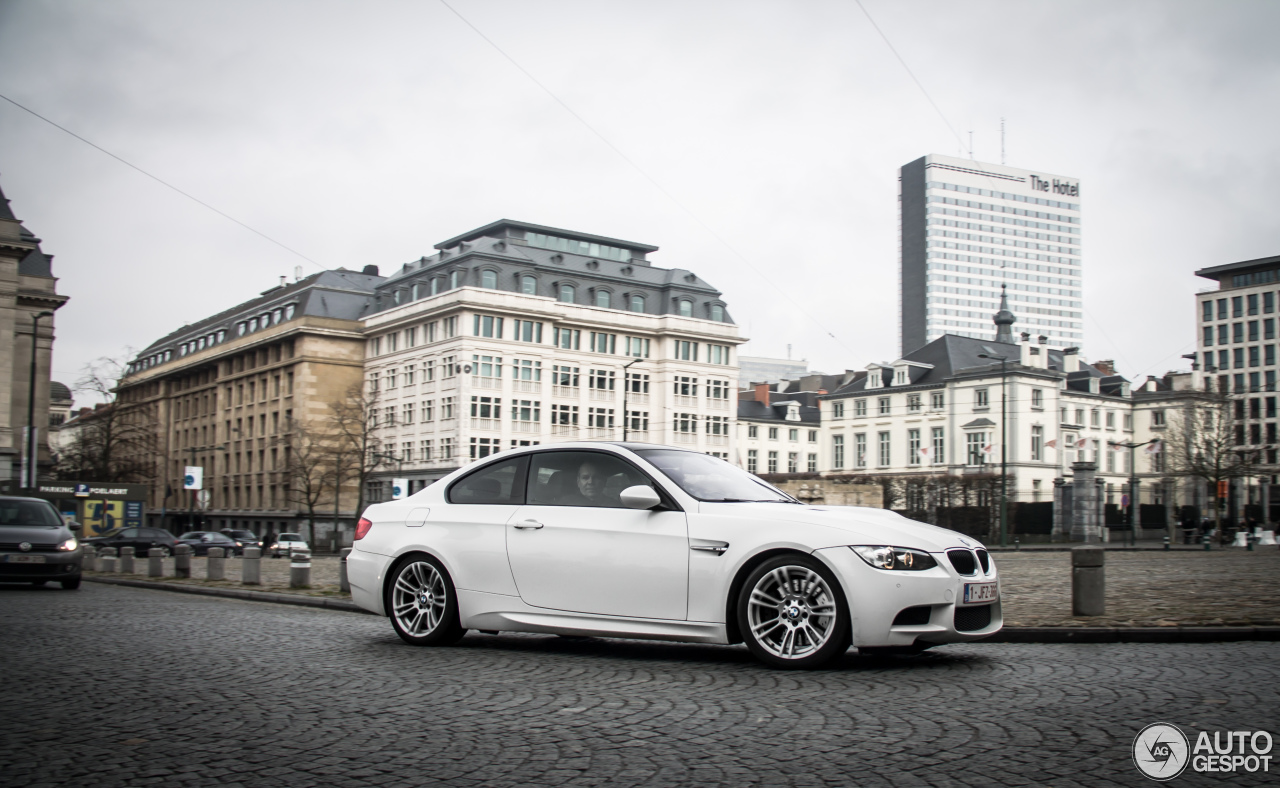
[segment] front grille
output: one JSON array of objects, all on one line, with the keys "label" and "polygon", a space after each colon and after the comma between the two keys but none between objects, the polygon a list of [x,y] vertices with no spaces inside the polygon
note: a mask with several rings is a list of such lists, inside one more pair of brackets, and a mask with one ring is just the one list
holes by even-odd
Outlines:
[{"label": "front grille", "polygon": [[906,625],[927,625],[930,621],[932,610],[931,606],[915,606],[904,609],[898,613],[893,622],[893,626]]},{"label": "front grille", "polygon": [[977,554],[978,560],[982,568],[984,574],[990,574],[991,563],[989,553],[983,549],[978,549]]},{"label": "front grille", "polygon": [[961,632],[968,632],[977,631],[990,626],[992,605],[971,607],[959,607],[955,609],[954,621],[955,629]]},{"label": "front grille", "polygon": [[955,549],[947,552],[947,556],[952,565],[960,575],[973,575],[976,571],[976,565],[973,553],[971,551],[962,549]]},{"label": "front grille", "polygon": [[[56,543],[40,544],[32,542],[30,552],[51,552],[56,550]],[[7,551],[22,552],[19,547],[20,542],[12,543],[0,543],[0,551]]]},{"label": "front grille", "polygon": [[11,564],[7,563],[0,563],[0,576],[7,577],[44,577],[78,571],[79,567],[73,564]]}]

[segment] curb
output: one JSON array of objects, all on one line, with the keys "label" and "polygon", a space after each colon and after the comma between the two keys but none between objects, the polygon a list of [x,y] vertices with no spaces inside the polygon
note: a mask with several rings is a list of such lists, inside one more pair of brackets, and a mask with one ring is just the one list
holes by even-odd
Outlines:
[{"label": "curb", "polygon": [[311,597],[282,593],[231,588],[211,587],[169,583],[162,583],[121,578],[82,576],[83,581],[148,589],[255,601],[367,614],[371,613],[346,600]]},{"label": "curb", "polygon": [[[1070,643],[1091,644],[1124,643],[1197,643],[1258,641],[1271,642],[1280,641],[1280,626],[1243,627],[1239,626],[1207,627],[1180,626],[1176,627],[1006,627],[999,632],[971,643],[1052,644]],[[334,610],[374,615],[349,601],[243,589],[171,584],[121,578],[83,576],[84,581],[140,588]]]}]

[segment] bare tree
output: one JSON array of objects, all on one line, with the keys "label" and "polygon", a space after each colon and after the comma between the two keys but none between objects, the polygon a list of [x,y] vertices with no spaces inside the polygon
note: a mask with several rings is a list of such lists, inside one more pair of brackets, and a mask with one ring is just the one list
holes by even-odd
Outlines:
[{"label": "bare tree", "polygon": [[154,415],[148,405],[117,401],[116,391],[127,365],[119,359],[102,358],[85,366],[76,385],[76,391],[90,395],[99,402],[92,411],[74,417],[63,427],[72,433],[71,442],[60,451],[56,472],[60,479],[123,483],[153,483],[160,477],[157,462],[158,434],[155,427]]},{"label": "bare tree", "polygon": [[363,384],[355,384],[348,390],[343,398],[330,404],[335,440],[331,449],[332,464],[337,475],[335,485],[339,487],[349,482],[355,483],[357,504],[354,511],[358,517],[365,507],[366,484],[369,476],[386,462],[387,456],[382,453],[382,445],[377,433],[379,394],[376,390],[367,390]]},{"label": "bare tree", "polygon": [[287,493],[289,501],[307,513],[308,523],[308,544],[315,545],[315,524],[317,512],[327,495],[336,496],[340,482],[335,485],[335,449],[338,442],[337,436],[294,423],[287,436],[285,472],[287,480]]},{"label": "bare tree", "polygon": [[[1197,392],[1194,397],[1188,397],[1181,408],[1167,415],[1165,445],[1167,469],[1174,475],[1201,479],[1208,483],[1216,502],[1220,483],[1259,474],[1263,458],[1263,448],[1246,446],[1243,417],[1244,402],[1218,392]],[[1221,528],[1221,506],[1215,505],[1215,525]]]}]

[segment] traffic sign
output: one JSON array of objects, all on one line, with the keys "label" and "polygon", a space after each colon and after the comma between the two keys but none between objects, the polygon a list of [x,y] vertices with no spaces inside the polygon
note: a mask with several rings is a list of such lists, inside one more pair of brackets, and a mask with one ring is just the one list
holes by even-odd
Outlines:
[{"label": "traffic sign", "polygon": [[203,486],[203,470],[202,466],[186,466],[183,484],[184,490],[200,490]]},{"label": "traffic sign", "polygon": [[201,489],[196,493],[196,499],[198,507],[203,511],[208,509],[211,499],[211,493],[209,490]]}]

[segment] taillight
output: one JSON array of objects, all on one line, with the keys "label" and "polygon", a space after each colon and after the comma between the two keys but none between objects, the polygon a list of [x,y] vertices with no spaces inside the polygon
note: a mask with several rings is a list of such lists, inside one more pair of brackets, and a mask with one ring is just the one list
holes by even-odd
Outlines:
[{"label": "taillight", "polygon": [[364,538],[372,527],[372,522],[363,517],[358,520],[354,538],[356,541]]}]

